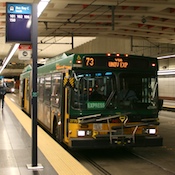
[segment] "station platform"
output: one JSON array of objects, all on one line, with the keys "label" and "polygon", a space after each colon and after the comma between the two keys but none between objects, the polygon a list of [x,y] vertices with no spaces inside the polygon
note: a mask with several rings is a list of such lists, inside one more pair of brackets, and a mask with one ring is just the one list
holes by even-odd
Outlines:
[{"label": "station platform", "polygon": [[4,108],[3,111],[0,107],[0,175],[60,175],[92,175],[82,164],[75,159],[63,148],[38,126],[37,131],[38,129],[38,163],[42,165],[43,167],[36,169],[28,169],[26,165],[31,164],[32,157],[31,140],[31,119],[13,102],[6,95]]},{"label": "station platform", "polygon": [[163,103],[163,105],[162,109],[165,110],[175,112],[175,101],[169,100],[164,100]]}]

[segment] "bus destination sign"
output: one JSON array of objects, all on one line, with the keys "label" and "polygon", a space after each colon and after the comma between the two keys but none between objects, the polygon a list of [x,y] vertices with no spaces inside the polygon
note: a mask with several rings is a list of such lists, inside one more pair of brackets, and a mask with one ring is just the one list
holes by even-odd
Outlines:
[{"label": "bus destination sign", "polygon": [[6,6],[6,42],[15,42],[26,43],[30,43],[31,41],[31,24],[32,8],[32,4],[16,3],[7,3]]},{"label": "bus destination sign", "polygon": [[[147,59],[140,58],[132,56],[131,57],[119,56],[120,57],[114,56],[109,56],[111,57],[105,56],[99,56],[93,55],[95,56],[88,56],[88,55],[83,58],[83,63],[84,67],[93,68],[99,68],[120,69],[124,69],[133,70],[131,69],[138,70],[148,70],[149,68],[150,63],[149,62]],[[142,60],[142,61],[139,60],[143,59]]]},{"label": "bus destination sign", "polygon": [[127,68],[128,66],[128,62],[123,60],[122,58],[114,58],[114,61],[109,61],[108,63],[108,67],[121,68]]},{"label": "bus destination sign", "polygon": [[85,57],[85,66],[88,67],[100,67],[98,66],[102,67],[103,66],[111,68],[127,68],[128,66],[128,61],[124,60],[122,59],[124,58],[119,58],[117,57],[108,59],[110,58],[106,57],[105,56],[105,60],[104,57],[99,58],[95,57]]}]

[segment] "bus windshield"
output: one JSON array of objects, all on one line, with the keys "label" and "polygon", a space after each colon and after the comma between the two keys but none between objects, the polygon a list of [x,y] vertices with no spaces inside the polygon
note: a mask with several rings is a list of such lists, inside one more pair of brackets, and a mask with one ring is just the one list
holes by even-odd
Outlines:
[{"label": "bus windshield", "polygon": [[130,107],[139,109],[148,108],[146,109],[153,108],[152,109],[157,107],[158,88],[157,79],[154,75],[146,73],[147,74],[137,73],[120,73],[119,76],[119,85],[118,100],[120,108],[126,108]]},{"label": "bus windshield", "polygon": [[75,84],[72,95],[72,99],[73,103],[72,104],[74,108],[105,108],[107,101],[110,101],[108,102],[109,104],[108,105],[114,106],[113,101],[114,95],[116,91],[116,78],[112,72],[98,72],[84,73],[80,72],[82,73],[75,73],[74,76],[76,80],[75,79]]},{"label": "bus windshield", "polygon": [[154,106],[156,107],[157,91],[157,80],[154,76],[150,74],[132,73],[131,72],[127,73],[121,73],[117,74],[114,72],[95,72],[87,73],[80,72],[74,73],[75,81],[75,85],[73,89],[72,98],[72,103],[73,108],[82,109],[102,109],[106,108],[121,109],[136,109],[136,108],[140,109],[145,108],[147,109]]}]

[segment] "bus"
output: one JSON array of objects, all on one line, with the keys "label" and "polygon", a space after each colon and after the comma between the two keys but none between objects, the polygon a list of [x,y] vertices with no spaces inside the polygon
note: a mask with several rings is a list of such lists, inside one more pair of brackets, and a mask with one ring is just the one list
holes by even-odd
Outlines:
[{"label": "bus", "polygon": [[[159,121],[158,114],[163,103],[158,98],[158,81],[157,77],[158,63],[156,58],[132,55],[122,54],[68,54],[64,53],[49,60],[45,65],[38,67],[37,85],[38,97],[37,95],[38,104],[38,123],[44,127],[58,142],[66,145],[70,148],[114,148],[120,146],[161,146],[163,143],[163,139],[158,132]],[[20,105],[23,110],[30,115],[31,111],[31,84],[32,76],[31,71],[32,67],[30,65],[25,68],[20,76],[20,87],[19,91],[20,101]]]},{"label": "bus", "polygon": [[15,91],[15,79],[13,78],[4,78],[4,82],[5,88],[7,93],[14,93]]}]

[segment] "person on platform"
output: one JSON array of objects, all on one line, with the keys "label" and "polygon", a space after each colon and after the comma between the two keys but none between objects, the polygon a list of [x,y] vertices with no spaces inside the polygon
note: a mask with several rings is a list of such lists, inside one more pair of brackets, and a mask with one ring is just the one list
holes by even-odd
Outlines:
[{"label": "person on platform", "polygon": [[0,97],[2,109],[3,109],[4,105],[4,99],[6,92],[5,87],[3,83],[1,83],[0,86]]}]

